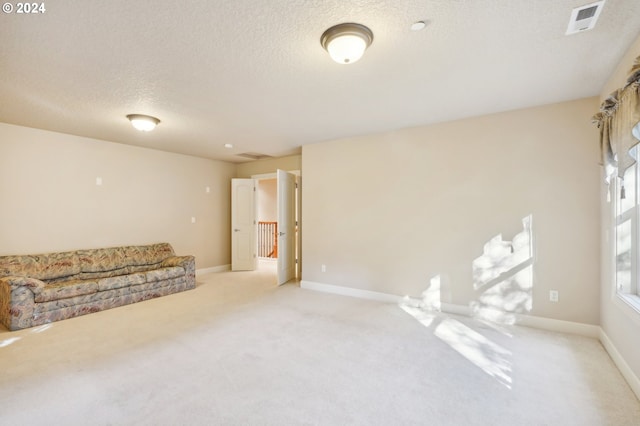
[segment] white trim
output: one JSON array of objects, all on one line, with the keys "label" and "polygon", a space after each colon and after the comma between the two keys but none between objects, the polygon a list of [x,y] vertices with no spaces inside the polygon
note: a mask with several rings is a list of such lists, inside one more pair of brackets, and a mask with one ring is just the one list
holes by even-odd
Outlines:
[{"label": "white trim", "polygon": [[[277,172],[272,172],[270,173],[266,173],[251,175],[251,178],[256,180],[269,179],[276,179],[277,177]],[[280,169],[282,170],[300,177],[302,171],[298,170],[286,170]]]},{"label": "white trim", "polygon": [[613,303],[617,306],[634,322],[640,326],[640,297],[630,294],[616,293],[613,299]]},{"label": "white trim", "polygon": [[516,314],[516,324],[522,326],[570,334],[574,334],[588,337],[598,339],[600,332],[600,326],[574,322],[527,315]]},{"label": "white trim", "polygon": [[251,178],[256,180],[271,179],[276,179],[277,175],[274,171],[273,173],[266,173],[251,175],[250,179]]},{"label": "white trim", "polygon": [[602,344],[625,379],[639,400],[640,400],[640,379],[635,374],[618,351],[607,335],[604,330],[600,329],[599,339]]},{"label": "white trim", "polygon": [[300,283],[300,288],[323,292],[364,299],[390,303],[399,303],[402,299],[402,297],[394,295],[383,293],[359,289],[314,282],[302,280]]},{"label": "white trim", "polygon": [[[597,339],[600,333],[600,327],[595,325],[567,321],[520,314],[513,314],[515,318],[515,325],[528,327],[545,330],[570,334],[574,334]],[[471,317],[473,313],[472,309],[468,306],[450,304],[442,303],[442,312]]]},{"label": "white trim", "polygon": [[468,317],[472,316],[472,309],[468,306],[450,304],[446,303],[441,303],[441,311],[452,314],[464,316],[468,316]]},{"label": "white trim", "polygon": [[[526,315],[522,315],[516,314],[516,325],[524,326],[558,332],[580,335],[597,339],[600,335],[600,327],[593,325]],[[402,296],[347,287],[302,280],[300,284],[301,288],[323,292],[389,303],[398,303],[403,300]],[[471,316],[473,310],[468,306],[442,303],[441,307],[441,311],[447,313],[465,316]],[[413,297],[409,299],[416,301]]]},{"label": "white trim", "polygon": [[229,264],[225,264],[227,265],[221,265],[207,268],[197,269],[196,271],[196,275],[201,275],[209,273],[219,272],[223,272],[231,269],[231,265]]}]

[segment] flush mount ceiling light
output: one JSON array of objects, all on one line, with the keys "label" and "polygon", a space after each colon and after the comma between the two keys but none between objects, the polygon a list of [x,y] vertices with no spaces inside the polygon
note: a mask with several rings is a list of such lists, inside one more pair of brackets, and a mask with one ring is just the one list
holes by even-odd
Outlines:
[{"label": "flush mount ceiling light", "polygon": [[140,131],[148,132],[154,129],[156,125],[160,123],[160,120],[154,117],[146,115],[138,114],[130,114],[126,116],[130,121],[134,128]]},{"label": "flush mount ceiling light", "polygon": [[326,30],[321,37],[321,45],[329,54],[334,61],[343,64],[350,64],[356,62],[361,58],[365,51],[371,44],[373,40],[373,33],[369,28],[363,25],[355,23],[342,23]]},{"label": "flush mount ceiling light", "polygon": [[416,21],[418,22],[414,22],[410,27],[411,30],[414,31],[420,31],[424,29],[426,27],[427,23],[424,21]]}]

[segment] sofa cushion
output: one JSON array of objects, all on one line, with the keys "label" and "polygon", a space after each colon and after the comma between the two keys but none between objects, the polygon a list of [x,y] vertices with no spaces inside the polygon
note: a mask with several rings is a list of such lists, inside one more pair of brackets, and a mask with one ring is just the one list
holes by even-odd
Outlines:
[{"label": "sofa cushion", "polygon": [[[129,272],[133,272],[146,271],[152,268],[150,265],[158,265],[165,259],[174,255],[174,251],[169,243],[159,243],[145,246],[130,246],[83,250],[77,251],[83,278],[104,278],[119,275],[123,275]],[[118,271],[116,274],[110,273],[105,275],[105,272]]]},{"label": "sofa cushion", "polygon": [[100,280],[98,279],[113,277],[122,275],[126,275],[130,272],[129,267],[123,267],[125,268],[120,268],[108,271],[94,272],[83,272],[74,277],[81,280]]},{"label": "sofa cushion", "polygon": [[152,270],[157,269],[161,267],[161,262],[156,264],[131,266],[127,267],[128,273],[133,273],[146,272]]},{"label": "sofa cushion", "polygon": [[64,299],[60,299],[36,304],[34,310],[34,314],[41,314],[48,311],[69,308],[78,305],[95,302],[103,300],[125,297],[131,293],[130,287],[124,287],[124,288],[102,291],[95,293],[77,296]]},{"label": "sofa cushion", "polygon": [[183,275],[180,277],[157,281],[148,282],[143,284],[129,287],[129,288],[132,293],[141,292],[145,292],[150,291],[168,286],[174,286],[179,285],[185,283],[186,279]]},{"label": "sofa cushion", "polygon": [[127,265],[132,266],[153,265],[158,264],[167,258],[175,255],[174,251],[170,244],[166,243],[160,243],[144,246],[129,246],[121,247],[122,252],[127,259]]},{"label": "sofa cushion", "polygon": [[146,278],[147,282],[151,282],[165,280],[180,277],[185,275],[185,269],[181,267],[168,267],[156,270],[150,271],[146,273]]},{"label": "sofa cushion", "polygon": [[84,250],[79,250],[77,251],[82,273],[99,273],[107,271],[111,271],[124,268],[128,265],[126,257],[120,248],[115,247],[113,248],[108,248]]},{"label": "sofa cushion", "polygon": [[49,254],[33,255],[0,256],[0,276],[26,276],[42,280],[51,280],[74,275],[80,272],[80,266],[78,262],[78,258],[75,252],[62,252]]},{"label": "sofa cushion", "polygon": [[98,281],[98,285],[99,291],[103,291],[107,290],[120,288],[129,286],[134,285],[142,284],[146,282],[146,278],[144,273],[137,273],[135,274],[123,275],[100,279]]},{"label": "sofa cushion", "polygon": [[73,280],[75,281],[60,282],[46,285],[39,293],[35,295],[35,302],[39,303],[44,302],[95,293],[98,291],[98,283],[95,281],[91,281]]}]

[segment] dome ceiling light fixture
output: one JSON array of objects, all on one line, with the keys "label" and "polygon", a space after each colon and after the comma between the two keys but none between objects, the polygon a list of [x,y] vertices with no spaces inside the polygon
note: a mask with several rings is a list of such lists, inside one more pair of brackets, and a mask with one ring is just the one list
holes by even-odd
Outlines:
[{"label": "dome ceiling light fixture", "polygon": [[425,21],[421,20],[422,21],[417,21],[413,23],[410,27],[411,30],[414,31],[420,31],[424,29],[427,25],[427,24]]},{"label": "dome ceiling light fixture", "polygon": [[373,33],[369,28],[363,25],[355,23],[343,23],[334,26],[326,30],[321,37],[321,45],[329,54],[334,61],[341,64],[350,64],[359,60],[363,55],[365,50],[370,46],[373,41]]},{"label": "dome ceiling light fixture", "polygon": [[140,114],[130,114],[126,116],[130,121],[133,127],[138,130],[144,132],[148,132],[153,130],[160,122],[160,120],[154,117],[146,115]]}]

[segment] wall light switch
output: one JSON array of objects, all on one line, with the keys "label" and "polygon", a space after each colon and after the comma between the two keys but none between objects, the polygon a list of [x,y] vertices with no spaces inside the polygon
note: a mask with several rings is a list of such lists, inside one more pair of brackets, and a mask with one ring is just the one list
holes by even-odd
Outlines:
[{"label": "wall light switch", "polygon": [[559,294],[559,292],[555,290],[551,290],[549,294],[550,301],[553,302],[558,302]]},{"label": "wall light switch", "polygon": [[210,193],[210,188],[208,185],[205,189],[206,194],[207,193]]},{"label": "wall light switch", "polygon": [[321,272],[326,272],[326,265],[322,264],[321,267]]},{"label": "wall light switch", "polygon": [[104,183],[103,182],[101,177],[96,177],[96,186],[100,186]]},{"label": "wall light switch", "polygon": [[196,223],[196,218],[195,217],[191,217],[191,223]]}]

